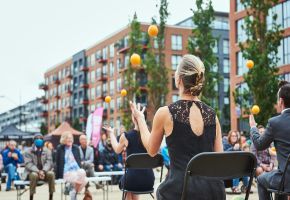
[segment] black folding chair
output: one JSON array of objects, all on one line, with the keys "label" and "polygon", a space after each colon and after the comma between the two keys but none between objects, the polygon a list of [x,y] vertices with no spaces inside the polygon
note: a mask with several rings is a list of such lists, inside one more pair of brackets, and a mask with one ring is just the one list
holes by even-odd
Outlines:
[{"label": "black folding chair", "polygon": [[290,162],[290,155],[289,153],[287,160],[282,176],[280,184],[278,190],[274,189],[268,189],[269,192],[271,192],[271,199],[273,199],[272,193],[276,194],[275,195],[275,200],[279,198],[281,196],[290,196],[290,192],[286,192],[284,191],[285,177],[287,172],[288,166]]},{"label": "black folding chair", "polygon": [[238,178],[245,176],[249,176],[250,178],[246,193],[245,200],[248,200],[249,195],[253,179],[256,169],[257,162],[255,157],[252,153],[246,152],[236,151],[234,152],[225,152],[221,153],[211,152],[207,152],[201,153],[193,157],[189,162],[187,166],[184,182],[182,196],[181,200],[186,200],[188,183],[190,177],[195,176],[199,176],[216,178],[221,180],[225,180],[229,179]]},{"label": "black folding chair", "polygon": [[154,188],[148,191],[133,191],[125,189],[126,177],[128,168],[129,169],[151,169],[159,167],[161,167],[161,173],[160,182],[162,181],[163,167],[163,158],[161,154],[157,154],[156,156],[152,157],[150,156],[146,153],[142,153],[138,154],[131,154],[131,155],[127,157],[125,164],[125,169],[124,180],[122,188],[123,193],[122,195],[122,199],[125,200],[126,198],[127,192],[130,192],[134,194],[150,194],[153,199],[154,199],[154,196],[151,194],[154,193]]}]

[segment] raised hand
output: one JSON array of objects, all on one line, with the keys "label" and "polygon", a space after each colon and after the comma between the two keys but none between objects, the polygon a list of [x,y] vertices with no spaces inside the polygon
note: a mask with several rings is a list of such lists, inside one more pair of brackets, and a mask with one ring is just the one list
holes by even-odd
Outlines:
[{"label": "raised hand", "polygon": [[144,113],[144,112],[146,108],[145,105],[141,110],[141,106],[140,103],[136,104],[135,102],[130,101],[130,106],[132,113],[132,114],[134,117],[134,118],[138,120],[138,118],[145,118]]}]

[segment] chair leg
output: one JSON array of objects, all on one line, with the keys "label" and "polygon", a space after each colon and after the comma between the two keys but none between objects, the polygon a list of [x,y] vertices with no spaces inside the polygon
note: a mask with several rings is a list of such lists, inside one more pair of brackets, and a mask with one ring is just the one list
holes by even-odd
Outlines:
[{"label": "chair leg", "polygon": [[270,195],[270,199],[273,200],[273,196],[271,191]]},{"label": "chair leg", "polygon": [[154,199],[155,199],[152,193],[150,193],[151,197]]},{"label": "chair leg", "polygon": [[125,200],[125,193],[123,189],[122,196],[122,200]]}]

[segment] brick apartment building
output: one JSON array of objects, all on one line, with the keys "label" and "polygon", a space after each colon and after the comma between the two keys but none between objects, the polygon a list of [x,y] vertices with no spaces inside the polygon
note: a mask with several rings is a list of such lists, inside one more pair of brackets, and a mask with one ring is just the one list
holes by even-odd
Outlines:
[{"label": "brick apartment building", "polygon": [[[55,129],[54,125],[67,119],[79,119],[84,130],[87,116],[98,107],[104,107],[103,120],[108,123],[118,128],[121,122],[121,115],[119,111],[122,104],[123,99],[120,94],[121,89],[123,89],[123,71],[128,65],[130,56],[128,53],[128,43],[130,28],[131,27],[127,26],[100,41],[91,47],[74,54],[72,57],[61,63],[48,69],[44,76],[45,81],[38,86],[46,92],[41,101],[45,104],[45,109],[41,115],[46,118],[48,126],[49,132]],[[188,52],[186,50],[188,38],[192,33],[192,27],[191,18],[189,18],[173,26],[166,26],[165,33],[165,48],[164,52],[166,65],[171,69],[168,75],[168,84],[169,92],[166,99],[167,104],[178,99],[178,92],[174,85],[174,73],[182,56]],[[219,104],[221,108],[225,105],[229,104],[229,96],[227,96],[229,85],[229,43],[228,34],[229,26],[227,13],[216,13],[216,19],[213,24],[213,29],[214,36],[221,38],[217,41],[217,45],[214,50],[218,58],[219,62],[215,69],[221,73],[225,80],[215,88],[221,92]],[[146,90],[143,90],[141,97],[135,100],[143,104],[147,104],[147,95]],[[147,80],[146,74],[138,78],[139,85],[146,86]],[[141,23],[141,29],[146,35],[149,24]],[[104,102],[104,97],[109,94],[113,100],[108,104]],[[223,119],[221,124],[225,123],[229,124],[229,116],[228,119]],[[143,43],[145,48],[148,42],[144,38]],[[154,41],[152,47],[156,47]]]},{"label": "brick apartment building", "polygon": [[[238,46],[238,43],[246,40],[246,34],[242,27],[244,23],[244,17],[247,15],[242,4],[241,4],[240,0],[230,0],[230,47],[231,51],[230,58],[232,69],[231,67],[230,78],[231,82],[230,87],[230,94],[234,92],[236,88],[242,89],[247,88],[247,84],[243,83],[243,79],[242,75],[247,72],[247,68],[245,66],[246,61],[243,57]],[[280,78],[290,81],[290,0],[286,1],[280,1],[280,3],[274,6],[269,12],[271,14],[273,10],[278,16],[277,21],[281,25],[284,30],[284,37],[278,52],[280,59],[279,63],[278,63]],[[231,128],[234,129],[244,130],[248,130],[248,124],[243,120],[239,120],[240,110],[239,106],[235,104],[233,95],[230,95],[231,106]],[[267,19],[267,23],[271,28],[271,15]]]}]

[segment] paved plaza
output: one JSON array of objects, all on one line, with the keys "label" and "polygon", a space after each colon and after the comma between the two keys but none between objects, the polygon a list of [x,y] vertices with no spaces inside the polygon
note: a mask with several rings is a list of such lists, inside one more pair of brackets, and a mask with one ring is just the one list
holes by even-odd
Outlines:
[{"label": "paved plaza", "polygon": [[[37,200],[48,200],[48,185],[45,185],[37,187],[37,194],[36,194],[34,199]],[[2,184],[2,190],[0,193],[0,200],[15,200],[17,199],[16,194],[16,190],[11,191],[7,192],[5,190],[5,184]],[[114,185],[113,187],[109,186],[109,200],[121,200],[122,194],[118,187]],[[93,200],[102,200],[103,198],[103,193],[102,189],[97,189],[93,187],[90,187],[90,192],[91,192],[93,196]],[[56,185],[56,192],[54,196],[54,200],[61,200],[61,189],[60,185]],[[253,194],[250,194],[250,200],[258,200],[257,191],[256,187],[253,187]],[[244,197],[244,194],[240,195],[233,195],[227,194],[227,200],[233,200],[235,199],[239,196]],[[141,196],[140,200],[148,200],[153,199],[148,195],[141,195]],[[29,193],[28,191],[22,196],[22,200],[29,200]],[[78,195],[78,200],[82,200],[83,198],[83,194]],[[67,200],[70,200],[69,196],[65,196]],[[158,184],[156,184],[156,187],[158,187]],[[62,199],[65,200],[65,197]],[[229,191],[228,188],[227,191]]]}]

